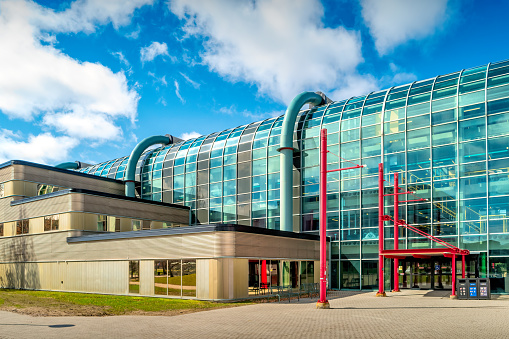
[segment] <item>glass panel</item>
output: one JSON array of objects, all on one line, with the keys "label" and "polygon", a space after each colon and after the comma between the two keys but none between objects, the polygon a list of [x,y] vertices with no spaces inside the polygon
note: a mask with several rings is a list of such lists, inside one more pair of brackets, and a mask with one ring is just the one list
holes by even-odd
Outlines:
[{"label": "glass panel", "polygon": [[456,96],[438,100],[436,100],[432,102],[432,112],[434,112],[451,109],[456,107],[456,103],[457,97]]},{"label": "glass panel", "polygon": [[490,258],[491,265],[489,274],[490,276],[491,293],[509,293],[509,258],[498,257]]},{"label": "glass panel", "polygon": [[482,199],[460,200],[460,220],[478,220],[486,217],[487,213],[487,205],[486,198],[480,198]]},{"label": "glass panel", "polygon": [[381,142],[380,138],[373,138],[369,139],[363,139],[362,142],[362,157],[367,157],[371,156],[380,155],[381,151]]},{"label": "glass panel", "polygon": [[485,103],[483,102],[481,103],[472,105],[459,108],[459,117],[460,119],[464,119],[476,117],[484,115],[485,111]]},{"label": "glass panel", "polygon": [[433,166],[438,166],[451,165],[456,163],[456,145],[446,145],[448,146],[437,147],[433,148]]},{"label": "glass panel", "polygon": [[460,199],[474,198],[486,196],[486,179],[485,175],[480,177],[474,177],[462,178],[460,181]]},{"label": "glass panel", "polygon": [[457,110],[455,109],[451,109],[445,111],[434,113],[431,115],[431,119],[432,125],[435,125],[448,122],[455,121],[457,118]]},{"label": "glass panel", "polygon": [[407,109],[407,118],[410,117],[411,117],[424,114],[430,112],[430,104],[428,103],[425,103],[421,104],[413,106],[408,106]]},{"label": "glass panel", "polygon": [[457,131],[456,126],[456,122],[450,124],[435,126],[432,127],[432,137],[433,145],[435,146],[439,145],[455,143],[456,141],[456,135]]},{"label": "glass panel", "polygon": [[430,166],[430,151],[427,147],[427,149],[423,149],[415,151],[408,152],[407,155],[407,170],[411,170],[429,168]]},{"label": "glass panel", "polygon": [[491,101],[487,103],[487,114],[494,114],[504,112],[509,110],[509,98],[505,98],[507,99],[495,100],[497,101]]},{"label": "glass panel", "polygon": [[488,137],[493,136],[501,135],[505,134],[509,134],[509,113],[502,113],[504,114],[500,114],[489,116],[487,117],[488,133]]},{"label": "glass panel", "polygon": [[[492,197],[494,198],[489,198],[489,208],[488,210],[490,219],[494,219],[507,218],[509,215],[509,199],[506,197]],[[503,232],[508,232],[507,228],[504,227]],[[505,220],[503,224],[506,224]],[[491,225],[491,220],[490,223]]]},{"label": "glass panel", "polygon": [[407,150],[408,150],[425,147],[429,147],[430,145],[430,129],[428,128],[423,128],[425,129],[416,130],[408,132],[407,133]]},{"label": "glass panel", "polygon": [[428,126],[430,125],[430,118],[429,114],[425,115],[422,115],[417,117],[407,118],[407,128],[408,130]]},{"label": "glass panel", "polygon": [[129,293],[139,293],[139,287],[140,283],[139,274],[139,261],[129,261]]},{"label": "glass panel", "polygon": [[[360,290],[360,261],[341,261],[341,266],[340,289],[353,289]],[[356,243],[351,244],[349,243],[342,244],[341,248],[346,250],[346,248],[356,246],[360,247],[360,244]],[[344,255],[347,256],[347,254]]]},{"label": "glass panel", "polygon": [[464,141],[476,139],[485,137],[485,118],[476,118],[478,119],[473,119],[459,122],[459,142]]},{"label": "glass panel", "polygon": [[488,139],[488,157],[489,159],[493,159],[509,157],[509,151],[508,147],[509,143],[509,137],[498,137],[500,138]]},{"label": "glass panel", "polygon": [[489,179],[489,194],[490,196],[497,195],[508,195],[509,193],[509,175],[507,174],[499,174],[497,175],[490,175],[488,181]]},{"label": "glass panel", "polygon": [[[182,295],[185,296],[196,297],[196,260],[190,259],[183,259],[182,262]],[[170,278],[169,281],[170,284]]]},{"label": "glass panel", "polygon": [[384,147],[385,153],[390,153],[404,151],[405,149],[405,135],[404,133],[400,133],[398,134],[394,134],[385,136],[384,141]]},{"label": "glass panel", "polygon": [[481,141],[477,141],[465,143],[459,145],[459,162],[464,163],[478,161],[486,159],[486,144],[484,140],[479,140]]}]

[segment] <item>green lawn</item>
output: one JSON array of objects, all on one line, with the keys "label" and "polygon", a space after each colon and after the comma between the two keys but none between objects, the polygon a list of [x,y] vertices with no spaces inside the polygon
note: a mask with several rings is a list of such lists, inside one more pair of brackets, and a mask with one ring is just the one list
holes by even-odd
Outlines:
[{"label": "green lawn", "polygon": [[93,315],[91,316],[104,315],[145,314],[147,315],[154,314],[172,315],[210,309],[226,307],[231,307],[247,303],[231,304],[192,300],[157,298],[134,296],[120,296],[74,293],[0,289],[0,310],[13,310],[13,308],[22,313],[41,315]]}]

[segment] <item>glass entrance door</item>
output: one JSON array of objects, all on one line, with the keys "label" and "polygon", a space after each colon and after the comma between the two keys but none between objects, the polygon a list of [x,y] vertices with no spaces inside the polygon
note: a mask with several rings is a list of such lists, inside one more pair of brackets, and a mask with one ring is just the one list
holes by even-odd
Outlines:
[{"label": "glass entrance door", "polygon": [[414,259],[414,262],[412,263],[411,270],[412,285],[411,288],[426,289],[431,289],[431,261],[424,259]]},{"label": "glass entrance door", "polygon": [[451,260],[447,258],[435,258],[433,261],[433,280],[434,284],[433,289],[452,289],[452,267]]}]

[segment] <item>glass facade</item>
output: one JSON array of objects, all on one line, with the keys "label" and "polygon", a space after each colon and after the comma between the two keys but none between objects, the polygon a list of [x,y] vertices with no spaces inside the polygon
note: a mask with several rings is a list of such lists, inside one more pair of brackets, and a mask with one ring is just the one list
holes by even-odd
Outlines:
[{"label": "glass facade", "polygon": [[[327,182],[328,234],[332,240],[332,286],[342,288],[370,288],[375,286],[378,235],[377,222],[377,164],[384,162],[387,186],[391,187],[392,173],[400,172],[400,185],[429,201],[400,205],[400,217],[418,228],[487,259],[478,269],[496,279],[501,291],[509,292],[507,272],[509,248],[503,240],[509,235],[509,60],[465,70],[301,111],[297,117],[294,138],[299,150],[294,156],[293,185],[293,215],[302,232],[316,233],[318,229],[319,131],[324,127],[328,130],[329,169],[348,166],[348,161],[368,165],[360,170],[329,173]],[[278,151],[283,115],[149,151],[140,158],[136,174],[141,185],[139,191],[141,198],[186,205],[192,208],[194,224],[221,223],[234,223],[279,230],[280,203],[279,174],[280,159]],[[128,158],[124,157],[82,169],[86,173],[122,180]],[[437,245],[412,232],[401,229],[399,248],[429,248]],[[386,248],[391,248],[392,225],[386,223]],[[387,197],[386,207],[393,203]]]}]

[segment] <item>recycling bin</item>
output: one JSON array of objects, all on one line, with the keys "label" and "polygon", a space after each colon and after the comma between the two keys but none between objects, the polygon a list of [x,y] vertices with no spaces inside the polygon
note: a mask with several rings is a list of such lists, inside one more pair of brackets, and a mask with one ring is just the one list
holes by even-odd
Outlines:
[{"label": "recycling bin", "polygon": [[464,299],[462,300],[468,299],[468,296],[467,289],[468,291],[467,284],[468,279],[458,279],[456,286],[457,290],[457,295],[458,299]]},{"label": "recycling bin", "polygon": [[490,284],[490,280],[487,278],[479,278],[478,281],[478,287],[479,289],[478,294],[478,298],[481,300],[487,300],[491,299]]}]

